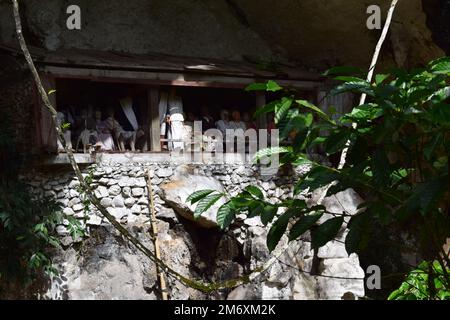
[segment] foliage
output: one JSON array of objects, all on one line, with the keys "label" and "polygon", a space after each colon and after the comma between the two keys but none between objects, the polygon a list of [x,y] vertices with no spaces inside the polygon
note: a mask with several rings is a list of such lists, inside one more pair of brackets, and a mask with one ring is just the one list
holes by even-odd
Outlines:
[{"label": "foliage", "polygon": [[[439,262],[435,261],[431,263],[424,261],[414,270],[409,273],[404,281],[399,288],[390,294],[387,300],[426,300],[431,296],[441,300],[450,300],[450,290],[446,284],[445,276],[442,268]],[[434,288],[435,292],[431,293],[429,288]],[[450,269],[447,269],[447,273],[449,273]],[[431,281],[432,285],[429,285]]]},{"label": "foliage", "polygon": [[11,128],[11,121],[7,115],[1,115],[0,152],[1,156],[0,163],[1,172],[0,185],[0,281],[6,280],[10,281],[19,280],[25,284],[30,282],[43,271],[50,275],[56,272],[47,250],[52,247],[60,247],[60,242],[55,233],[57,225],[67,219],[67,228],[73,237],[77,237],[82,229],[79,222],[72,217],[66,217],[62,214],[60,205],[50,198],[35,197],[30,194],[28,186],[19,180],[18,176],[22,165],[20,158],[15,149],[14,132]]},{"label": "foliage", "polygon": [[[244,212],[250,217],[259,215],[265,226],[272,222],[267,241],[268,248],[273,251],[283,234],[287,233],[290,240],[295,240],[309,230],[311,234],[313,248],[321,247],[334,238],[347,217],[349,232],[344,243],[349,254],[363,250],[369,241],[375,221],[383,226],[403,225],[413,233],[418,230],[422,248],[427,248],[427,254],[442,265],[449,263],[448,254],[443,252],[442,246],[450,233],[449,215],[449,190],[450,106],[448,102],[450,95],[450,58],[444,58],[431,62],[426,68],[407,71],[395,69],[387,74],[377,74],[373,83],[367,82],[359,69],[344,67],[333,68],[326,73],[342,84],[336,86],[330,94],[349,92],[368,95],[368,101],[336,119],[308,101],[296,99],[292,92],[285,90],[285,96],[264,106],[258,113],[274,112],[276,125],[280,131],[280,147],[258,151],[257,158],[279,153],[281,166],[310,165],[310,171],[296,182],[293,198],[274,204],[267,202],[262,193],[256,186],[249,187],[237,196],[232,198],[221,207],[219,225],[224,229],[228,227],[237,213]],[[362,195],[365,201],[356,215],[344,212],[326,220],[320,219],[326,210],[322,206],[308,207],[304,201],[297,199],[300,192],[326,187],[326,195],[335,194],[351,187]],[[329,165],[316,161],[312,153],[320,153],[330,160],[347,149],[347,162],[341,170],[336,163]],[[247,90],[282,90],[272,83],[251,85]],[[450,285],[450,279],[444,269],[444,284],[447,289]]]}]

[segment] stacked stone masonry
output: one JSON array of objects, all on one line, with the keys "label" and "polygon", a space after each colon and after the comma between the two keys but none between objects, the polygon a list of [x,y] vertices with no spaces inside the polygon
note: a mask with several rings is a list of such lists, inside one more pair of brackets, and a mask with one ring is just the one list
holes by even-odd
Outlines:
[{"label": "stacked stone masonry", "polygon": [[[263,226],[258,217],[249,219],[244,215],[239,215],[228,231],[220,231],[215,220],[215,213],[219,204],[209,210],[202,219],[196,220],[192,217],[192,207],[185,203],[187,195],[196,190],[212,188],[222,190],[233,196],[250,184],[257,185],[271,201],[276,202],[293,196],[292,180],[297,176],[263,178],[255,167],[240,165],[187,165],[139,163],[110,163],[93,164],[83,170],[85,176],[92,178],[92,186],[102,205],[119,221],[153,251],[153,245],[150,228],[149,200],[147,187],[146,172],[150,170],[159,237],[163,260],[177,271],[189,277],[209,282],[237,278],[264,264],[271,256],[266,246],[267,227]],[[72,171],[68,170],[57,175],[33,172],[23,177],[29,184],[34,195],[51,197],[60,203],[64,214],[78,219],[87,232],[87,237],[73,239],[69,234],[67,218],[56,230],[64,246],[54,252],[54,261],[61,274],[51,280],[49,287],[42,298],[49,299],[159,299],[158,283],[154,263],[124,240],[120,236],[92,205],[86,204],[79,189],[79,184]],[[187,287],[168,277],[170,299],[340,299],[344,297],[358,298],[364,296],[364,274],[356,255],[347,256],[343,242],[347,230],[343,228],[336,239],[315,253],[311,250],[308,233],[300,240],[291,242],[290,246],[271,267],[251,283],[231,289],[227,289],[208,295]],[[334,196],[325,198],[323,203],[331,214],[345,211],[353,214],[361,200],[355,192],[350,189]],[[315,194],[300,194],[312,203],[318,201]],[[296,175],[304,172],[308,168],[297,168]],[[275,253],[287,240],[284,236]],[[310,275],[314,263],[317,274]]]}]

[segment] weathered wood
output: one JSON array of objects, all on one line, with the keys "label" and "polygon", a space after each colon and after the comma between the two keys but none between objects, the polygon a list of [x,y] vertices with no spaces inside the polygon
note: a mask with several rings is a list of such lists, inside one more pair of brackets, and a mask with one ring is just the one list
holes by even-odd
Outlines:
[{"label": "weathered wood", "polygon": [[[77,79],[85,79],[102,82],[129,83],[155,85],[166,85],[177,86],[200,87],[233,88],[242,89],[254,82],[263,82],[269,79],[264,79],[249,77],[224,76],[212,75],[176,73],[132,71],[128,70],[113,70],[63,67],[55,66],[45,66],[40,69],[51,74],[58,78]],[[289,88],[312,90],[318,87],[322,81],[308,81],[298,80],[280,79],[276,82],[284,87]]]},{"label": "weathered wood", "polygon": [[[41,140],[40,138],[42,150],[48,152],[53,153],[57,153],[57,135],[54,121],[52,115],[46,106],[40,103],[38,107],[40,111],[39,122],[40,126]],[[41,76],[40,74],[44,88],[47,93],[51,90],[55,90],[56,88],[55,78],[51,75],[46,74]],[[56,106],[56,97],[55,92],[49,96],[50,103],[54,106]]]},{"label": "weathered wood", "polygon": [[160,134],[160,119],[158,101],[159,103],[159,88],[153,87],[148,90],[148,108],[150,135],[150,150],[158,152],[161,151]]},{"label": "weathered wood", "polygon": [[[153,191],[151,177],[152,176],[151,172],[147,167],[147,184],[149,200],[151,219],[152,233],[155,250],[155,254],[156,258],[161,260],[160,246],[159,243],[157,223],[155,210],[154,201]],[[164,274],[162,269],[157,264],[156,267],[157,275],[159,279],[160,284],[160,288],[162,300],[168,300],[168,293]]]}]

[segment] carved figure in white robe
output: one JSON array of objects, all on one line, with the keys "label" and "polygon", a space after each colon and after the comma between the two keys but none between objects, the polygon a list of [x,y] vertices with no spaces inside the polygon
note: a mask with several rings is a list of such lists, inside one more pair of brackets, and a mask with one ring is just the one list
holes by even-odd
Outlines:
[{"label": "carved figure in white robe", "polygon": [[184,143],[183,139],[184,133],[184,126],[183,105],[181,97],[177,95],[175,89],[172,89],[169,95],[163,93],[160,100],[159,107],[160,114],[161,132],[161,136],[165,136],[167,131],[168,147],[169,150],[184,150]]}]

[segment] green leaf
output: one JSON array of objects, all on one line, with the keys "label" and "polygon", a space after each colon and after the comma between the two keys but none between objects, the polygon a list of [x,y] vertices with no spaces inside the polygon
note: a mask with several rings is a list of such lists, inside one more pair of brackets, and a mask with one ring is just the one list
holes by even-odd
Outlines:
[{"label": "green leaf", "polygon": [[218,194],[211,194],[201,199],[195,209],[194,214],[194,218],[199,218],[203,212],[204,213],[206,211],[218,201],[218,200],[224,195],[220,193]]},{"label": "green leaf", "polygon": [[344,128],[340,130],[339,131],[330,133],[330,136],[326,138],[325,148],[326,152],[330,155],[342,150],[351,137],[351,133],[348,129]]},{"label": "green leaf", "polygon": [[267,87],[265,83],[253,83],[249,85],[245,88],[245,91],[265,91]]},{"label": "green leaf", "polygon": [[191,202],[191,204],[194,204],[202,199],[213,192],[215,192],[215,190],[205,189],[203,189],[190,194],[186,200],[186,202]]},{"label": "green leaf", "polygon": [[273,220],[274,217],[277,212],[278,208],[276,206],[269,204],[267,204],[264,208],[261,214],[261,222],[265,225],[266,225]]},{"label": "green leaf", "polygon": [[261,160],[261,159],[266,157],[270,157],[273,155],[279,154],[288,153],[292,152],[292,147],[286,147],[280,146],[278,147],[273,147],[265,148],[261,150],[257,151],[254,157],[255,161]]},{"label": "green leaf", "polygon": [[248,211],[248,218],[252,218],[258,216],[260,216],[264,210],[264,203],[263,203],[259,201],[255,201],[249,206]]},{"label": "green leaf", "polygon": [[368,242],[369,236],[369,230],[370,226],[369,225],[369,215],[366,213],[353,216],[348,225],[349,231],[345,239],[345,247],[348,254],[349,255],[353,253],[359,253],[360,250],[364,249]]},{"label": "green leaf", "polygon": [[450,74],[450,57],[443,57],[430,63],[432,73],[437,74]]},{"label": "green leaf", "polygon": [[336,87],[330,91],[330,95],[337,95],[341,93],[349,92],[353,92],[364,93],[370,96],[374,96],[374,94],[373,90],[370,85],[370,84],[365,81],[351,81],[340,85]]},{"label": "green leaf", "polygon": [[335,122],[324,112],[319,108],[306,100],[296,100],[296,104],[297,102],[299,105],[311,110],[312,110],[316,113],[322,118],[328,122],[335,124]]},{"label": "green leaf", "polygon": [[375,77],[375,81],[376,85],[379,85],[383,83],[386,79],[390,77],[390,74],[377,74]]},{"label": "green leaf", "polygon": [[291,107],[293,100],[292,98],[284,98],[286,97],[282,98],[281,103],[275,105],[275,123],[279,123],[285,116],[290,107]]},{"label": "green leaf", "polygon": [[282,87],[278,85],[275,81],[271,80],[270,79],[267,83],[266,88],[266,90],[270,92],[274,92],[282,90]]},{"label": "green leaf", "polygon": [[315,167],[309,171],[306,176],[295,185],[294,192],[296,194],[308,188],[312,191],[320,187],[327,185],[333,181],[337,179],[337,174],[332,172],[326,168],[322,167]]},{"label": "green leaf", "polygon": [[250,185],[245,188],[245,192],[246,191],[255,197],[261,200],[264,199],[264,195],[260,189],[258,187]]},{"label": "green leaf", "polygon": [[230,202],[228,202],[224,204],[218,209],[217,216],[217,222],[219,226],[222,230],[226,229],[231,223],[233,220],[235,216],[235,212]]},{"label": "green leaf", "polygon": [[311,245],[313,249],[317,249],[323,246],[331,240],[335,238],[339,231],[344,221],[343,217],[336,217],[326,221],[317,228],[311,231]]},{"label": "green leaf", "polygon": [[266,83],[253,83],[249,85],[244,89],[247,91],[263,91],[274,92],[282,90],[282,86],[281,88],[275,81],[271,80],[270,80]]},{"label": "green leaf", "polygon": [[280,104],[280,100],[275,100],[261,107],[257,108],[257,109],[254,114],[253,117],[255,119],[262,115],[268,113],[273,112],[275,111],[275,107],[279,102]]},{"label": "green leaf", "polygon": [[295,210],[291,210],[289,209],[281,215],[273,224],[268,233],[267,238],[267,246],[270,252],[272,252],[275,248],[279,242],[281,238],[285,232],[289,221],[295,213]]},{"label": "green leaf", "polygon": [[296,239],[302,235],[313,226],[314,226],[316,222],[320,219],[323,214],[323,212],[317,212],[304,216],[297,221],[291,229],[289,235],[289,240],[292,241]]},{"label": "green leaf", "polygon": [[448,86],[443,88],[442,88],[433,93],[427,100],[432,102],[434,103],[438,103],[442,102],[446,100],[450,97],[450,86]]}]

